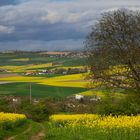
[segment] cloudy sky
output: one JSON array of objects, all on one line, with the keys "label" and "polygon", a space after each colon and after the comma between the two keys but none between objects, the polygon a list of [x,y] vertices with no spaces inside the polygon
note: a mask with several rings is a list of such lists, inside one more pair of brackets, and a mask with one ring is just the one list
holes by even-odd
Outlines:
[{"label": "cloudy sky", "polygon": [[64,49],[65,50],[82,48],[85,37],[90,31],[95,22],[100,18],[101,14],[107,11],[114,10],[120,8],[136,9],[140,9],[140,0],[0,0],[0,50],[60,50]]}]

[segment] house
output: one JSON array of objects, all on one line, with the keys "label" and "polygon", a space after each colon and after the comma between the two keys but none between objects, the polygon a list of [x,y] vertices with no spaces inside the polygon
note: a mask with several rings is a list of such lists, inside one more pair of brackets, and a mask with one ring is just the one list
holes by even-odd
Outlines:
[{"label": "house", "polygon": [[8,70],[4,69],[0,69],[0,72],[10,72]]},{"label": "house", "polygon": [[38,99],[34,99],[33,102],[33,104],[38,104],[40,101]]},{"label": "house", "polygon": [[95,101],[96,102],[101,100],[102,99],[98,96],[96,96],[92,98],[89,100],[94,102]]},{"label": "house", "polygon": [[17,98],[13,98],[12,101],[14,102],[18,102],[18,99]]},{"label": "house", "polygon": [[85,98],[84,97],[83,95],[77,95],[79,94],[75,95],[75,99],[77,100],[81,100]]},{"label": "house", "polygon": [[62,72],[63,75],[66,75],[67,73],[67,71]]},{"label": "house", "polygon": [[40,54],[44,54],[47,55],[50,57],[64,57],[68,56],[71,52],[45,52]]},{"label": "house", "polygon": [[26,76],[31,75],[35,75],[35,73],[33,72],[26,72],[25,74]]}]

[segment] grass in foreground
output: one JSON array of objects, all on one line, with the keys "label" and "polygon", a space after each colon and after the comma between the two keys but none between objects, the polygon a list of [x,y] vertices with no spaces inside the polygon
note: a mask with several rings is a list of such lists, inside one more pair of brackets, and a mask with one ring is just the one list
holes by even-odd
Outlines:
[{"label": "grass in foreground", "polygon": [[80,115],[78,114],[76,115],[54,115],[50,117],[50,121],[45,123],[38,123],[31,121],[26,121],[26,123],[19,128],[19,127],[13,129],[12,132],[10,129],[9,133],[6,133],[8,138],[11,138],[15,140],[139,140],[140,134],[140,116],[102,116],[91,114]]},{"label": "grass in foreground", "polygon": [[21,114],[5,113],[1,112],[0,115],[0,139],[4,140],[3,139],[3,137],[10,135],[10,133],[12,134],[11,132],[15,133],[13,132],[16,131],[15,129],[24,125],[25,125],[27,120],[25,115]]},{"label": "grass in foreground", "polygon": [[51,121],[48,123],[46,123],[47,130],[46,139],[53,140],[139,140],[140,134],[140,116],[121,116],[117,117],[109,116],[108,117],[95,115],[89,115],[55,115],[51,117]]}]

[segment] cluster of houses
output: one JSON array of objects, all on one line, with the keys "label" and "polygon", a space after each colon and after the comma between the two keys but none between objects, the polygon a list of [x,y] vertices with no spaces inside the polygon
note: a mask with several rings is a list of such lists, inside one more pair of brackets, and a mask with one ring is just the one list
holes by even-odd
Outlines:
[{"label": "cluster of houses", "polygon": [[69,98],[81,101],[85,100],[86,101],[97,102],[101,100],[101,98],[100,97],[95,95],[95,96],[90,97],[81,95],[80,94],[76,94],[76,95]]},{"label": "cluster of houses", "polygon": [[25,74],[26,76],[31,75],[49,75],[54,73],[50,70],[40,70],[38,71],[31,71],[25,72]]},{"label": "cluster of houses", "polygon": [[88,70],[83,68],[67,68],[69,69],[61,68],[55,68],[57,69],[49,70],[45,69],[43,70],[29,71],[25,72],[24,76],[25,74],[26,76],[31,75],[45,75],[60,74],[64,74],[62,75],[71,74],[75,74],[88,72]]},{"label": "cluster of houses", "polygon": [[[22,98],[20,97],[9,96],[11,97],[7,97],[7,100],[15,104],[21,104],[22,100]],[[38,99],[32,99],[32,102],[33,104],[37,104],[41,101]]]},{"label": "cluster of houses", "polygon": [[5,69],[0,69],[0,72],[11,72],[9,70]]},{"label": "cluster of houses", "polygon": [[[101,98],[100,97],[95,95],[96,96],[90,97],[85,96],[78,94],[77,94],[73,96],[69,96],[67,99],[75,101],[84,101],[97,102],[101,101]],[[21,98],[19,97],[10,97],[9,100],[10,100],[14,103],[21,103]],[[39,103],[39,99],[34,99],[33,98],[32,103],[36,104]]]},{"label": "cluster of houses", "polygon": [[61,52],[57,51],[59,52],[55,51],[53,52],[42,52],[39,54],[43,55],[53,58],[57,58],[55,57],[59,58],[68,57],[73,57],[71,58],[76,57],[83,57],[84,56],[84,52],[80,51],[63,51]]}]

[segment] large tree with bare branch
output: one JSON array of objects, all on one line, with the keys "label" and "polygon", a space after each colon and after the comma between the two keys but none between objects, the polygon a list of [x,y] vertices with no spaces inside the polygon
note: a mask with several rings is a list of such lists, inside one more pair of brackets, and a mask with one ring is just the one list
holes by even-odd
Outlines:
[{"label": "large tree with bare branch", "polygon": [[111,86],[130,88],[140,88],[140,12],[138,11],[132,11],[124,9],[123,10],[119,10],[111,12],[105,13],[103,15],[101,19],[96,23],[91,32],[88,36],[85,43],[86,47],[86,50],[88,58],[88,64],[91,70],[91,75],[90,73],[91,78],[95,81],[96,80],[108,85]]}]

